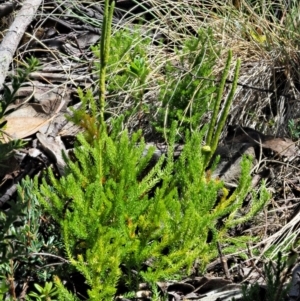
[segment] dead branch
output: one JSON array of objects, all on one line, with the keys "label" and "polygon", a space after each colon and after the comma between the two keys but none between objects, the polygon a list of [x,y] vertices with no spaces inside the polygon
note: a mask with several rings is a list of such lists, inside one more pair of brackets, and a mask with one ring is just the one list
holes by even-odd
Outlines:
[{"label": "dead branch", "polygon": [[37,10],[41,4],[42,0],[26,0],[23,5],[23,6],[18,13],[14,21],[8,30],[0,46],[0,89],[2,89],[9,67],[13,59],[13,56],[26,29],[33,19]]}]

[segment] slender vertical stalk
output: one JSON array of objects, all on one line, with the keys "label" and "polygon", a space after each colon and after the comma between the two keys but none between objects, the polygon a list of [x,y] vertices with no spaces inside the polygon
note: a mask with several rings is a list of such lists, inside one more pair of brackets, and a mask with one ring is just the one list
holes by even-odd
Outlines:
[{"label": "slender vertical stalk", "polygon": [[104,126],[104,117],[105,99],[106,89],[105,84],[106,74],[106,70],[108,59],[110,43],[111,33],[111,28],[113,13],[115,5],[115,1],[105,0],[105,4],[101,36],[100,59],[99,83],[99,107],[100,127]]},{"label": "slender vertical stalk", "polygon": [[228,53],[228,57],[226,63],[222,76],[215,103],[212,118],[209,127],[208,136],[207,134],[206,144],[210,146],[213,138],[214,129],[217,121],[217,117],[220,109],[220,106],[224,89],[224,88],[229,71],[232,58],[232,52],[231,49]]},{"label": "slender vertical stalk", "polygon": [[204,168],[207,167],[213,155],[216,150],[221,132],[225,124],[229,111],[236,89],[239,73],[241,62],[238,58],[235,69],[234,74],[233,85],[232,83],[231,89],[225,101],[224,107],[221,113],[220,119],[216,126],[218,115],[220,111],[221,102],[225,84],[227,79],[230,68],[230,64],[232,59],[232,53],[231,49],[228,53],[228,56],[219,87],[211,121],[209,125],[209,129],[206,140],[206,148],[202,149],[205,151]]},{"label": "slender vertical stalk", "polygon": [[225,122],[229,113],[230,107],[236,90],[241,62],[239,58],[236,63],[234,74],[234,76],[232,86],[230,91],[225,102],[225,104],[219,121],[212,141],[211,142],[211,147],[212,153],[214,153],[217,147],[218,141],[221,134],[221,132],[225,124]]},{"label": "slender vertical stalk", "polygon": [[[115,5],[115,0],[105,0],[105,4],[103,20],[102,29],[101,41],[100,50],[100,59],[99,82],[99,135],[101,135],[101,131],[105,130],[105,124],[104,117],[105,107],[106,85],[105,79],[106,81],[106,69],[108,60],[110,45],[111,33],[111,29],[113,13]],[[100,162],[99,166],[100,170],[99,173],[101,176],[103,171],[102,168],[103,145],[100,139],[98,139],[100,150]]]}]

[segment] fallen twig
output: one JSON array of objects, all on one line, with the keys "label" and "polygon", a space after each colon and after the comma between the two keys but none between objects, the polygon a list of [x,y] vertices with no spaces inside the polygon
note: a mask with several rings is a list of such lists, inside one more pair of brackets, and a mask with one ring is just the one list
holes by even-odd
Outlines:
[{"label": "fallen twig", "polygon": [[33,19],[37,10],[41,4],[42,0],[26,0],[23,5],[23,6],[18,13],[14,21],[8,30],[0,46],[0,89],[2,89],[9,67],[13,59],[13,56],[20,42],[20,41],[24,34],[26,29]]}]

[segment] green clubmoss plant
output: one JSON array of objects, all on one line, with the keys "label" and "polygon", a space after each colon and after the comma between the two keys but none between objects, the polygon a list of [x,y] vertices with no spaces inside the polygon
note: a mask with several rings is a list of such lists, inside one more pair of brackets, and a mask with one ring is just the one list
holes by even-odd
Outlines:
[{"label": "green clubmoss plant", "polygon": [[[47,211],[52,215],[60,227],[68,259],[75,268],[83,274],[90,289],[88,293],[90,300],[109,300],[114,296],[120,276],[124,273],[132,286],[142,280],[152,283],[169,278],[176,273],[189,273],[195,260],[199,259],[203,269],[212,257],[217,256],[216,241],[222,241],[227,231],[219,231],[218,220],[243,204],[233,201],[243,199],[250,188],[248,178],[241,180],[241,187],[234,200],[221,200],[223,205],[219,205],[218,191],[223,188],[223,183],[200,176],[199,172],[202,168],[205,158],[201,151],[195,153],[195,148],[200,150],[205,132],[194,133],[189,137],[179,161],[174,162],[173,157],[175,127],[171,129],[170,147],[165,159],[163,155],[156,165],[145,175],[145,170],[149,163],[154,150],[150,149],[145,155],[145,145],[140,132],[134,133],[131,138],[126,131],[121,131],[120,124],[114,124],[114,130],[109,136],[105,130],[101,131],[100,136],[92,145],[86,141],[82,135],[78,136],[81,146],[75,149],[76,162],[69,161],[65,176],[58,180],[50,169],[48,172],[49,182],[44,179],[42,185],[37,184],[34,192]],[[231,215],[228,222],[233,223],[234,219]],[[224,224],[226,229],[231,225]]]},{"label": "green clubmoss plant", "polygon": [[[225,190],[223,182],[210,178],[205,172],[220,133],[219,128],[224,125],[236,86],[239,67],[239,61],[236,65],[234,83],[221,114],[220,125],[213,120],[206,145],[202,147],[209,127],[205,126],[199,131],[186,132],[185,145],[178,161],[174,162],[174,150],[177,128],[177,123],[173,122],[168,134],[168,153],[151,166],[154,147],[147,150],[141,130],[130,135],[126,130],[122,130],[122,118],[112,121],[110,133],[104,123],[105,89],[105,78],[109,41],[109,36],[105,31],[101,37],[106,40],[101,42],[100,85],[100,122],[95,119],[98,112],[96,103],[91,92],[79,94],[84,104],[89,104],[92,109],[90,114],[83,112],[88,122],[84,123],[89,135],[80,134],[74,151],[75,159],[66,158],[67,165],[64,176],[58,179],[50,169],[40,185],[36,179],[34,193],[45,209],[59,225],[67,258],[72,266],[83,275],[89,288],[87,292],[89,300],[112,300],[116,293],[119,281],[125,279],[129,287],[136,287],[140,281],[146,281],[153,285],[156,281],[169,279],[175,274],[181,275],[190,273],[195,260],[199,260],[202,269],[217,253],[216,241],[222,242],[231,226],[236,224],[237,214],[242,205],[242,201],[250,189],[249,166],[248,162],[251,158],[244,158],[244,171],[237,191],[230,196],[219,197],[219,190]],[[73,300],[78,299],[63,287],[60,277],[54,277],[59,292],[58,297]],[[230,51],[222,80],[227,77],[231,58]],[[219,98],[218,94],[213,116],[220,111]],[[265,204],[267,193],[260,193],[260,205]],[[112,11],[107,0],[104,14],[109,15]],[[108,30],[110,17],[107,17],[103,30]],[[253,215],[260,207],[256,206],[252,211]],[[221,83],[220,91],[225,87]],[[78,122],[80,115],[75,115]],[[93,120],[97,126],[93,128]],[[224,218],[223,224],[218,223]]]}]

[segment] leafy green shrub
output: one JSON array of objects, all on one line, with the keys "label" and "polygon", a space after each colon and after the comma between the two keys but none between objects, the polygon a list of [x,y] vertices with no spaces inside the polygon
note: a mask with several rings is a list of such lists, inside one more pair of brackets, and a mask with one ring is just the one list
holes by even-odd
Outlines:
[{"label": "leafy green shrub", "polygon": [[[118,103],[123,102],[125,94],[133,99],[134,103],[131,108],[126,112],[126,116],[147,108],[142,107],[141,103],[144,92],[147,86],[147,77],[150,72],[148,57],[149,47],[151,43],[151,39],[142,35],[141,28],[135,27],[132,29],[122,29],[117,31],[112,35],[110,43],[110,54],[107,63],[107,92],[114,95],[114,100]],[[101,44],[96,46],[92,47],[93,52],[96,58],[100,59]],[[97,60],[95,63],[95,69],[99,72],[101,65]]]},{"label": "leafy green shrub", "polygon": [[213,93],[216,89],[213,83],[214,76],[211,74],[219,52],[214,45],[215,44],[211,30],[200,30],[197,37],[190,37],[184,43],[182,49],[176,51],[180,61],[175,65],[174,62],[166,62],[165,67],[165,74],[164,78],[160,83],[160,88],[159,100],[161,103],[161,108],[158,116],[158,120],[153,123],[159,132],[165,131],[174,120],[179,122],[181,133],[186,129],[198,129],[204,116],[213,105]]},{"label": "leafy green shrub", "polygon": [[[110,47],[110,54],[108,60],[107,67],[107,71],[110,76],[108,80],[108,85],[107,87],[109,92],[118,91],[128,91],[130,87],[131,82],[128,83],[128,66],[138,57],[146,58],[148,56],[149,46],[152,40],[148,37],[142,37],[141,29],[139,27],[135,27],[131,29],[122,29],[118,30],[111,36]],[[100,59],[100,45],[92,46],[92,50],[96,58]],[[100,69],[100,64],[96,60],[95,64],[96,70],[99,71]]]},{"label": "leafy green shrub", "polygon": [[[150,62],[151,40],[143,35],[140,28],[135,27],[135,29],[124,29],[116,31],[112,36],[110,42],[110,49],[106,67],[108,75],[106,79],[107,84],[106,91],[113,96],[114,103],[119,104],[126,99],[132,102],[123,113],[127,116],[137,113],[147,117],[158,133],[166,133],[173,121],[178,121],[180,133],[183,135],[186,129],[196,130],[204,123],[207,112],[213,108],[216,89],[212,72],[220,52],[217,47],[211,30],[200,29],[196,37],[188,37],[176,51],[176,60],[161,62]],[[143,101],[144,93],[154,84],[158,87],[158,101],[154,104],[148,101]],[[101,55],[101,44],[92,48],[95,57],[99,59]],[[95,69],[100,73],[102,63],[95,61]],[[160,74],[154,74],[150,77],[153,68],[160,70]],[[148,114],[155,111],[159,107],[158,114]]]},{"label": "leafy green shrub", "polygon": [[[1,210],[0,215],[0,275],[2,276],[1,289],[1,294],[9,293],[13,298],[16,294],[15,282],[21,284],[27,282],[29,278],[31,282],[43,282],[50,279],[54,270],[58,273],[60,268],[51,264],[47,257],[38,255],[42,254],[60,255],[58,251],[62,249],[62,244],[55,227],[54,222],[46,222],[50,217],[43,214],[41,207],[32,191],[33,183],[28,178],[26,181],[22,181],[22,186],[18,190],[18,198],[16,202],[12,201],[9,202],[10,208],[7,210]],[[49,267],[43,267],[48,263]]]},{"label": "leafy green shrub", "polygon": [[[212,71],[217,61],[219,53],[211,30],[199,30],[197,37],[191,37],[186,39],[181,48],[176,50],[178,59],[177,63],[167,60],[163,64],[163,75],[158,76],[161,80],[156,80],[158,85],[159,92],[157,104],[160,108],[158,114],[155,118],[147,113],[156,109],[155,105],[143,100],[144,92],[151,85],[149,77],[151,70],[149,58],[151,39],[143,36],[139,28],[134,31],[123,29],[114,33],[111,38],[110,45],[110,54],[107,60],[107,91],[113,98],[116,103],[123,102],[125,97],[134,101],[124,113],[127,116],[136,113],[141,113],[146,114],[158,133],[168,132],[168,129],[173,121],[178,121],[180,133],[184,134],[185,129],[190,129],[194,130],[199,128],[201,124],[205,123],[206,113],[213,108],[215,102],[214,97],[217,89],[214,85]],[[101,51],[101,46],[92,47],[95,57],[100,58]],[[96,62],[95,66],[98,73],[100,69],[101,63]],[[78,120],[83,119],[78,116]],[[153,76],[151,80],[153,83]]]}]

